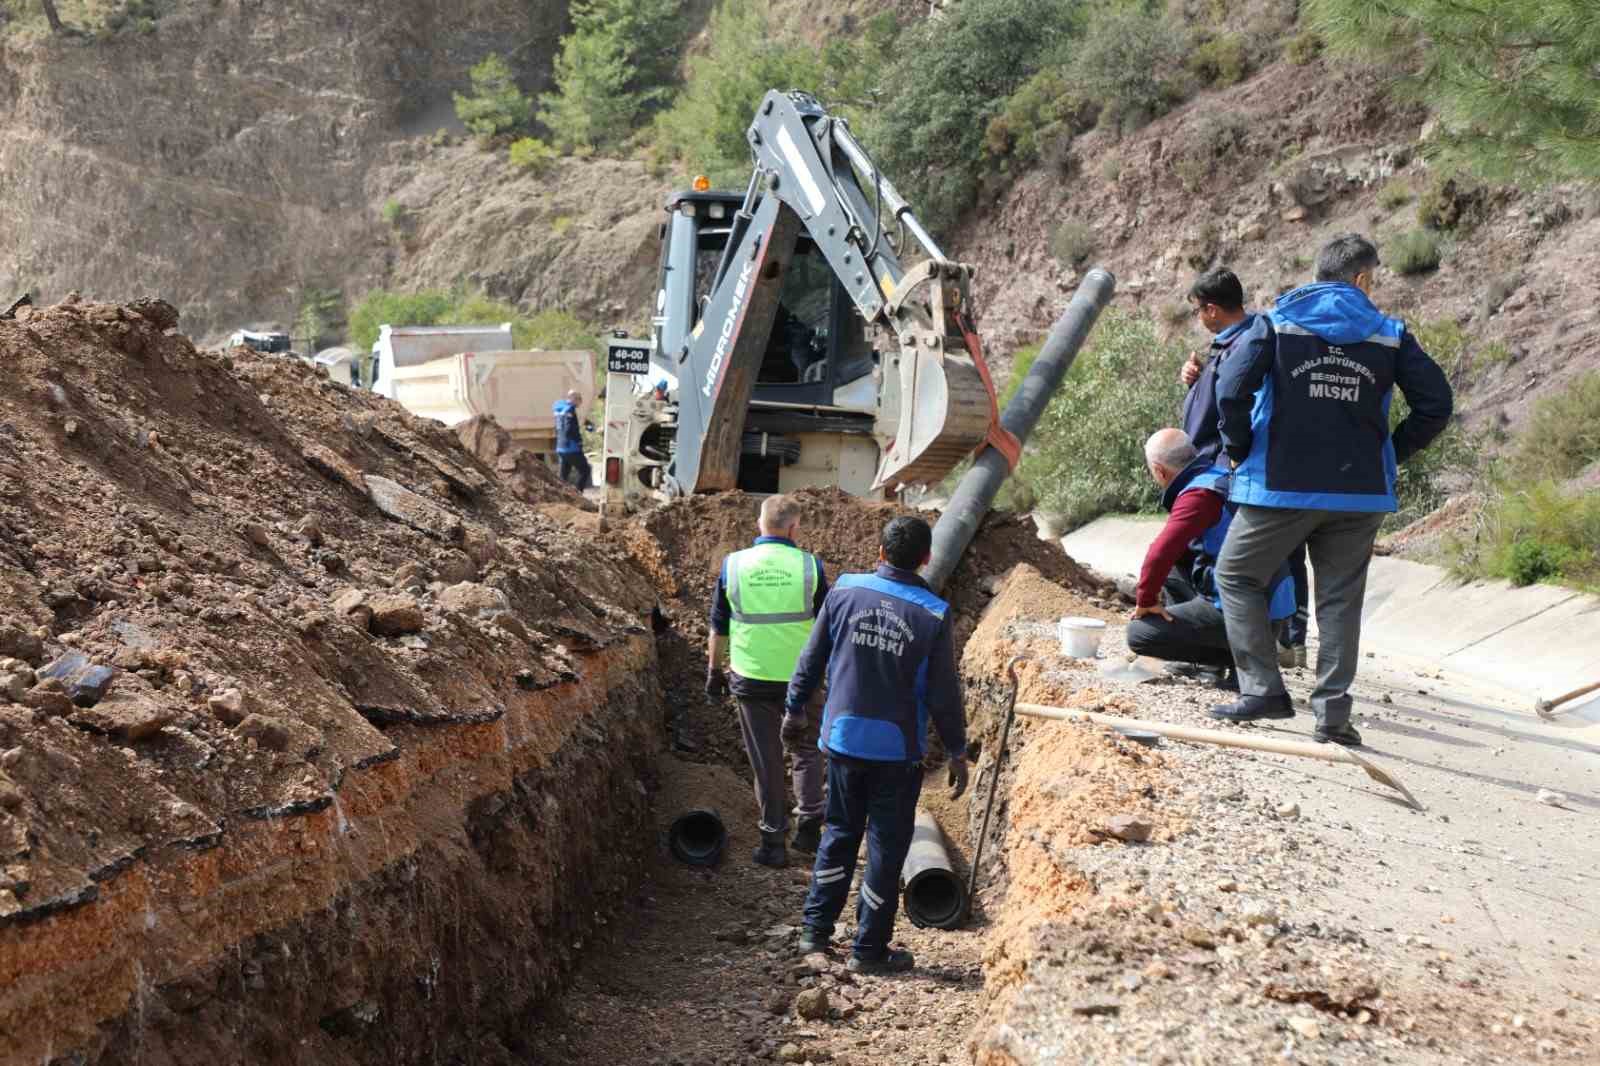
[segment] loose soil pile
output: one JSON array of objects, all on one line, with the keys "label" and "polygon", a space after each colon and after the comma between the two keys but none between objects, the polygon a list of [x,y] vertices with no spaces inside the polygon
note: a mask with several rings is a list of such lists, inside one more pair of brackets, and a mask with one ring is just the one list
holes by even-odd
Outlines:
[{"label": "loose soil pile", "polygon": [[[742,743],[731,708],[710,706],[702,695],[708,616],[721,558],[753,542],[761,497],[740,492],[681,499],[638,518],[621,535],[639,566],[653,577],[673,625],[660,639],[664,689],[675,724],[675,741],[680,750],[737,766],[743,763]],[[958,658],[1003,575],[1019,563],[1027,564],[1049,582],[1101,604],[1114,593],[1066,555],[1055,542],[1040,539],[1031,517],[993,511],[985,520],[942,593],[954,609],[954,635]],[[844,572],[870,572],[877,562],[881,529],[893,517],[913,513],[935,523],[939,514],[854,497],[834,488],[807,488],[794,494],[803,508],[797,543],[820,557],[830,581]]]},{"label": "loose soil pile", "polygon": [[[575,654],[608,647],[641,630],[652,603],[623,551],[575,535],[526,504],[572,496],[510,456],[511,488],[439,425],[414,418],[384,398],[336,384],[299,361],[245,351],[203,353],[174,331],[178,312],[158,300],[123,306],[70,302],[0,323],[0,905],[0,921],[27,918],[94,897],[99,882],[152,846],[216,839],[230,819],[312,810],[329,805],[346,771],[396,757],[393,726],[492,722],[511,700],[575,677]],[[506,460],[493,432],[480,427],[478,456]]]}]

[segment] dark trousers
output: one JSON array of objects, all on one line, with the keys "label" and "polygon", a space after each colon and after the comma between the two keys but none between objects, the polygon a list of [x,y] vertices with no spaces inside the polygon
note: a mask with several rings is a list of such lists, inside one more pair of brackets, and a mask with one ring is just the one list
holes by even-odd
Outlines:
[{"label": "dark trousers", "polygon": [[[764,699],[741,695],[737,697],[744,740],[752,771],[759,813],[759,830],[769,833],[784,833],[789,826],[788,785],[786,778],[785,749],[780,732],[785,710],[783,698]],[[802,818],[815,818],[823,814],[823,755],[817,744],[820,728],[821,704],[820,690],[807,709],[807,731],[798,748],[789,753],[793,760],[793,781],[797,814]]]},{"label": "dark trousers", "polygon": [[814,865],[813,878],[804,909],[804,924],[821,937],[830,937],[847,900],[863,835],[867,837],[867,865],[859,894],[854,954],[867,959],[881,958],[889,946],[898,909],[900,876],[912,839],[924,771],[918,763],[868,761],[828,753],[828,784],[824,832]]},{"label": "dark trousers", "polygon": [[1209,599],[1196,597],[1185,602],[1167,606],[1172,622],[1157,615],[1148,615],[1129,622],[1125,635],[1128,648],[1137,654],[1168,661],[1187,662],[1220,669],[1234,665],[1223,614]]},{"label": "dark trousers", "polygon": [[580,491],[586,490],[592,486],[592,477],[590,465],[585,454],[580,453],[558,453],[559,465],[559,476],[562,481],[574,485]]}]

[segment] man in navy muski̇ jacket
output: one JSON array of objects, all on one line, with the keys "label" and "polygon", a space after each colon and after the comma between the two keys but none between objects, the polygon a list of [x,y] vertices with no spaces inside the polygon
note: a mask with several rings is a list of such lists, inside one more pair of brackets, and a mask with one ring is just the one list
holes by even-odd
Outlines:
[{"label": "man in navy muski\u0307 jacket", "polygon": [[800,947],[803,952],[825,951],[848,896],[863,834],[868,838],[868,859],[859,894],[856,935],[848,968],[856,973],[905,972],[915,964],[910,952],[888,948],[898,906],[900,875],[911,842],[922,781],[928,721],[932,720],[948,753],[953,798],[961,795],[967,784],[965,720],[946,605],[915,572],[930,558],[931,530],[921,518],[894,518],[882,531],[879,566],[873,574],[844,574],[831,588],[798,661],[787,692],[784,738],[803,735],[806,705],[827,674],[828,688],[819,745],[828,754],[828,783],[824,830],[805,907]]},{"label": "man in navy muski\u0307 jacket", "polygon": [[[1401,321],[1382,315],[1370,298],[1379,259],[1376,247],[1364,237],[1349,233],[1331,240],[1317,255],[1317,282],[1283,295],[1270,313],[1274,342],[1231,357],[1220,369],[1217,392],[1223,450],[1233,470],[1230,500],[1237,508],[1216,568],[1229,642],[1234,652],[1242,693],[1239,702],[1211,710],[1212,716],[1235,721],[1294,716],[1281,676],[1263,594],[1268,581],[1298,543],[1306,543],[1315,577],[1315,608],[1321,642],[1311,703],[1316,716],[1315,740],[1357,746],[1362,738],[1350,723],[1350,687],[1358,664],[1360,618],[1373,542],[1385,514],[1396,511],[1396,468],[1445,430],[1454,406],[1449,381]],[[1411,411],[1390,433],[1388,412],[1397,386]]]}]

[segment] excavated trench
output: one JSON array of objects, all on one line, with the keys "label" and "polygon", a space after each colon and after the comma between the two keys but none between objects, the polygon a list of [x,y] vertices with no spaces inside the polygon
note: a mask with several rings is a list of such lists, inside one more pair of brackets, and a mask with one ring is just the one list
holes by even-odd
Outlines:
[{"label": "excavated trench", "polygon": [[[588,506],[481,423],[456,435],[281,358],[197,351],[177,330],[173,308],[151,301],[125,306],[68,303],[0,323],[0,554],[0,1063],[151,1064],[699,1062],[850,1060],[851,1018],[884,1022],[890,1031],[858,1046],[861,1062],[918,1057],[963,1043],[983,989],[979,933],[903,929],[923,962],[909,1006],[833,973],[797,973],[787,947],[805,890],[805,869],[772,872],[748,862],[755,821],[735,715],[701,697],[705,611],[718,558],[750,540],[757,501],[737,494],[682,501],[599,538]],[[1026,521],[995,516],[985,526],[948,587],[963,645],[1012,564],[1030,560],[1057,584],[1093,593],[1092,582]],[[871,567],[878,531],[896,509],[823,490],[803,492],[802,542],[834,573]],[[692,807],[715,807],[729,831],[721,864],[702,868],[670,858],[666,825]],[[807,1036],[796,993],[833,990],[815,1024],[837,1023],[831,1037]],[[941,805],[930,777],[930,806],[960,839],[965,807]]]}]

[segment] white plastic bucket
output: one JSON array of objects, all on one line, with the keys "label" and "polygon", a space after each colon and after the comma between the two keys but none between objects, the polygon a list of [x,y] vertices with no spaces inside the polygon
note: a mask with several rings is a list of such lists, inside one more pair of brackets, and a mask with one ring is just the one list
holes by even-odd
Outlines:
[{"label": "white plastic bucket", "polygon": [[1084,617],[1069,616],[1061,618],[1058,622],[1057,631],[1063,655],[1075,658],[1095,658],[1102,633],[1105,629],[1105,623],[1101,620]]}]

